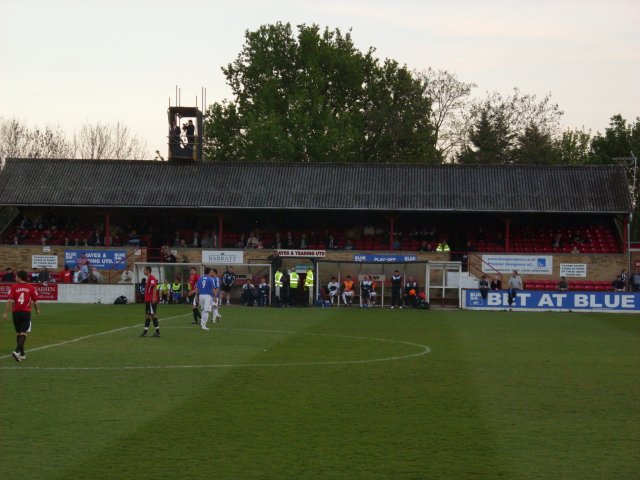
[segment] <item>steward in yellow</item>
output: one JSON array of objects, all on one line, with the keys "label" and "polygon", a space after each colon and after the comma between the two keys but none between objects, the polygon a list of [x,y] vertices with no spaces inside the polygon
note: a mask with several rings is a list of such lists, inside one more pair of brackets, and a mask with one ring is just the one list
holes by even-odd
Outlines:
[{"label": "steward in yellow", "polygon": [[307,289],[312,289],[314,285],[314,279],[313,272],[311,268],[309,268],[306,273],[305,281],[304,284],[304,288]]}]

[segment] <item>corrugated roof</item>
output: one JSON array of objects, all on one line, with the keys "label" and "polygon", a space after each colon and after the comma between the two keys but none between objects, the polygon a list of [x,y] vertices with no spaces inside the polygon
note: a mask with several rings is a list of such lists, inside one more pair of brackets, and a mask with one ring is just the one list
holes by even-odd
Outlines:
[{"label": "corrugated roof", "polygon": [[91,160],[9,159],[0,173],[0,205],[31,206],[150,207],[235,209],[239,208],[406,211],[439,211],[628,213],[632,209],[624,168],[619,166],[564,167],[557,166],[413,165],[206,163],[176,163],[147,161]]}]

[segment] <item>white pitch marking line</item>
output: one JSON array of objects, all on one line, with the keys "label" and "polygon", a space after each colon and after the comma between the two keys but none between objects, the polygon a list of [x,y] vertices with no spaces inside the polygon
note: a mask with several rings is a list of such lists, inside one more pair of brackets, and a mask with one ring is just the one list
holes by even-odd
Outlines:
[{"label": "white pitch marking line", "polygon": [[[45,370],[49,371],[56,370],[66,370],[89,371],[102,370],[106,371],[115,370],[139,370],[162,369],[190,369],[268,367],[328,365],[364,364],[412,358],[425,355],[432,352],[429,346],[406,341],[371,337],[348,336],[333,334],[306,332],[271,330],[243,328],[222,328],[215,330],[222,331],[228,330],[235,331],[250,331],[281,334],[297,334],[321,336],[337,338],[365,340],[404,344],[420,348],[422,351],[412,354],[361,360],[305,362],[271,363],[247,364],[229,364],[195,365],[144,366],[104,367],[31,367],[27,366],[15,367],[0,367],[0,370]],[[138,327],[144,324],[136,324],[69,340],[31,349],[30,352],[73,343],[86,339]],[[190,313],[161,319],[164,321],[189,316]],[[0,356],[0,359],[8,359],[11,355]],[[170,328],[194,328],[192,327],[166,327]]]},{"label": "white pitch marking line", "polygon": [[[121,331],[134,328],[139,328],[145,324],[137,324],[111,330],[88,335],[69,340],[34,348],[29,348],[28,351],[29,352],[37,351],[47,349],[53,347],[65,345],[78,342],[86,339],[100,336]],[[160,321],[164,321],[184,317],[191,314],[184,314],[181,315],[159,319]],[[8,355],[0,356],[0,360],[12,357],[10,354]]]}]

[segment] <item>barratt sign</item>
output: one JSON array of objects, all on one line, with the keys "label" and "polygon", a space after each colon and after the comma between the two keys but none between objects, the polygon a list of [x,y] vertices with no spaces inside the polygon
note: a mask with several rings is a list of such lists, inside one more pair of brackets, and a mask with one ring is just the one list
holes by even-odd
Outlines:
[{"label": "barratt sign", "polygon": [[243,251],[241,250],[203,250],[202,253],[202,263],[210,265],[212,264],[216,265],[220,265],[243,264],[244,262]]}]

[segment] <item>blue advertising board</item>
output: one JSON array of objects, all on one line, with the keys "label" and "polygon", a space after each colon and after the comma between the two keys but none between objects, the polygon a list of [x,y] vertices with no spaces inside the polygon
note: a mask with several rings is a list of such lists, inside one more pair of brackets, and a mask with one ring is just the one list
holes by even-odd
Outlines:
[{"label": "blue advertising board", "polygon": [[488,292],[487,298],[483,299],[478,289],[466,289],[463,296],[463,308],[470,309],[502,310],[510,308],[514,310],[549,311],[604,311],[633,312],[640,311],[640,294],[628,292],[580,292],[568,291],[564,292],[542,291],[519,291],[511,307],[508,302],[508,294],[506,290]]},{"label": "blue advertising board", "polygon": [[87,250],[66,250],[64,256],[64,264],[69,266],[70,269],[75,269],[76,266],[88,262],[94,267],[104,270],[124,270],[127,264],[126,257],[126,251]]},{"label": "blue advertising board", "polygon": [[369,254],[359,254],[353,256],[353,262],[372,263],[392,263],[413,262],[417,261],[417,255],[391,255]]}]

